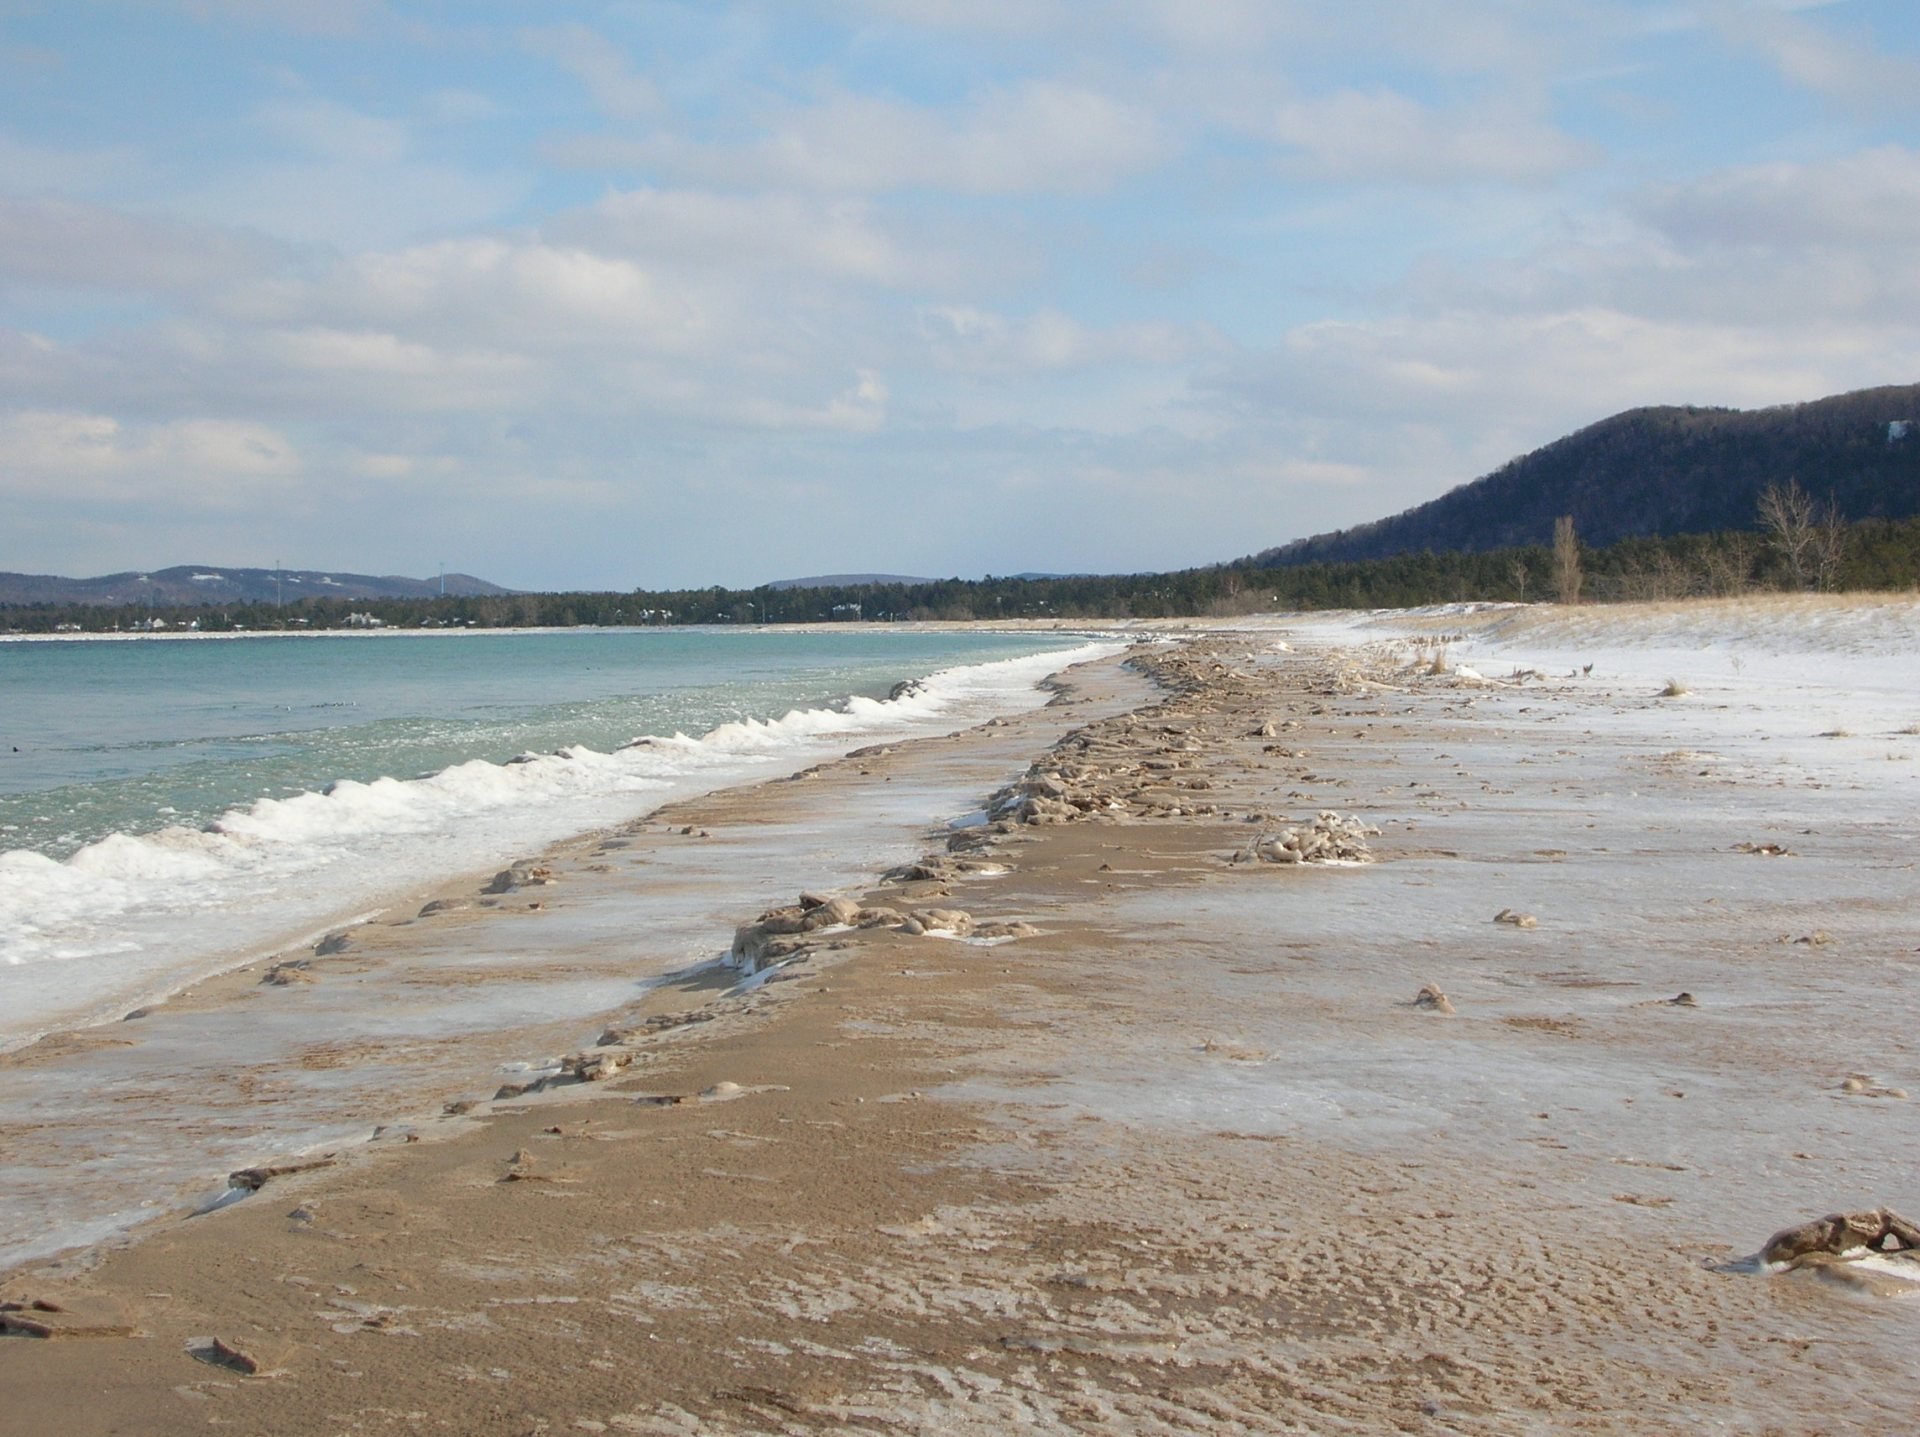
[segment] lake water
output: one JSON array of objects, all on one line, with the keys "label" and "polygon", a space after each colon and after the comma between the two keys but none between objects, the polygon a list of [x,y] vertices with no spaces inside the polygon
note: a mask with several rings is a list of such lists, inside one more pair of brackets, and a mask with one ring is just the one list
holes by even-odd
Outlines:
[{"label": "lake water", "polygon": [[[514,858],[571,834],[634,817],[678,796],[795,769],[862,739],[955,729],[1042,699],[1035,684],[1087,643],[1084,635],[660,629],[0,642],[0,1049],[62,1024],[96,1021],[405,891]],[[895,684],[923,680],[916,692],[888,701]]]}]

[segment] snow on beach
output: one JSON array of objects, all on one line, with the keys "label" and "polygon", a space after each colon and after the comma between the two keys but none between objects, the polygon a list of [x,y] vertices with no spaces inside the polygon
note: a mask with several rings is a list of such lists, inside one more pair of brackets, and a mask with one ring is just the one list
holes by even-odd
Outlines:
[{"label": "snow on beach", "polygon": [[1434,652],[1451,669],[1467,663],[1489,685],[1531,672],[1535,682],[1572,681],[1620,696],[1656,696],[1663,702],[1640,708],[1633,723],[1648,740],[1684,737],[1777,768],[1794,764],[1829,781],[1876,789],[1888,784],[1915,797],[1915,766],[1920,757],[1920,597],[1874,595],[1755,595],[1731,599],[1582,607],[1479,606],[1357,618],[1352,632],[1399,632],[1413,637],[1416,652]]},{"label": "snow on beach", "polygon": [[[1920,1063],[1907,1012],[1919,978],[1920,602],[1911,598],[1769,598],[1577,609],[1488,606],[1273,616],[1220,626],[1247,637],[1284,633],[1256,662],[1275,671],[1307,661],[1326,665],[1324,733],[1269,746],[1287,777],[1276,796],[1290,813],[1335,804],[1383,828],[1384,861],[1348,881],[1311,880],[1311,898],[1279,908],[1267,889],[1210,889],[1199,902],[1181,889],[1148,888],[1115,900],[1109,922],[1188,960],[1167,963],[1156,1003],[1196,1017],[1150,1052],[1111,1043],[1045,1090],[1048,1100],[1152,1128],[1245,1131],[1390,1150],[1445,1130],[1498,1157],[1521,1125],[1563,1108],[1619,1155],[1702,1175],[1744,1174],[1751,1205],[1734,1212],[1717,1183],[1672,1183],[1649,1199],[1732,1244],[1817,1212],[1885,1204],[1920,1212],[1920,1190],[1893,1134],[1911,1134]],[[1253,961],[1274,945],[1340,961],[1290,970],[1286,1008],[1263,1007],[1253,982],[1209,958],[1220,950]],[[1669,1050],[1649,1017],[1683,992],[1699,997],[1696,1051]],[[1434,982],[1472,1019],[1436,1028],[1386,1016]],[[1221,1048],[1272,1055],[1261,1062],[1202,1072],[1189,1059],[1196,1026]],[[1571,1166],[1554,1180],[1573,1202],[1606,1178]],[[1783,1156],[1811,1144],[1829,1158],[1818,1168]],[[1690,1104],[1678,1126],[1662,1110],[1681,1094]]]},{"label": "snow on beach", "polygon": [[1736,650],[1776,655],[1791,654],[1910,655],[1920,651],[1920,597],[1864,594],[1757,594],[1735,598],[1586,606],[1462,606],[1457,611],[1409,611],[1404,621],[1452,625],[1505,646],[1544,645],[1562,650],[1589,645],[1637,650]]},{"label": "snow on beach", "polygon": [[[1032,922],[1040,931],[989,952],[861,929],[741,1001],[786,1001],[778,1017],[669,1044],[635,1037],[649,1092],[753,1091],[722,1129],[678,1106],[632,1108],[618,1079],[588,1097],[593,1124],[507,1096],[485,1123],[447,1131],[448,1159],[342,1168],[314,1188],[324,1224],[353,1224],[405,1278],[395,1309],[425,1315],[404,1355],[355,1324],[305,1334],[353,1368],[368,1403],[415,1391],[422,1357],[502,1353],[550,1383],[557,1421],[670,1410],[715,1431],[742,1371],[794,1413],[859,1410],[886,1426],[1062,1429],[1086,1419],[1111,1432],[1519,1430],[1583,1423],[1621,1432],[1911,1430],[1910,1323],[1905,1258],[1774,1274],[1747,1260],[1772,1232],[1829,1211],[1920,1210],[1909,1152],[1920,1073],[1909,1013],[1920,988],[1912,834],[1919,736],[1891,723],[1916,697],[1909,651],[1860,620],[1830,624],[1819,648],[1725,644],[1728,615],[1690,614],[1691,647],[1634,609],[1574,614],[1463,610],[1275,617],[1199,638],[1157,667],[1174,692],[1142,713],[1068,706],[947,743],[712,802],[713,841],[660,831],[576,855],[551,910],[373,928],[301,983],[135,1025],[136,1044],[189,1030],[255,1046],[260,1026],[359,1007],[384,941],[406,950],[379,981],[410,1005],[495,1006],[510,986],[556,1021],[590,997],[574,964],[591,954],[618,980],[637,931],[656,949],[667,931],[633,905],[664,901],[710,935],[725,932],[725,908],[693,913],[680,880],[732,881],[737,918],[805,885],[832,890],[873,871],[847,813],[879,802],[925,843],[932,775],[977,796],[1016,754],[1116,800],[1039,820],[986,849],[1006,871],[953,894],[972,913]],[[182,1231],[164,1283],[137,1261],[122,1285],[175,1293],[174,1323],[273,1313],[273,1301],[195,1276],[221,1240],[304,1264],[316,1249],[283,1215],[291,1190]],[[251,1067],[282,1113],[340,1083],[406,1083],[412,1048],[311,1043],[296,1073]],[[1330,808],[1374,829],[1371,864],[1234,862],[1261,831]],[[210,1090],[232,1091],[222,1042],[198,1043]],[[637,1328],[628,1288],[637,1264],[661,1293]],[[601,1352],[619,1391],[593,1392],[579,1353]],[[512,983],[533,944],[551,966],[538,983]],[[622,1219],[647,1234],[600,1262]],[[652,1343],[676,1343],[684,1364],[648,1363]],[[299,1401],[262,1384],[235,1402]],[[468,1281],[485,1264],[485,1328]],[[133,1058],[89,1053],[96,1075]],[[564,1331],[535,1304],[567,1303]]]}]

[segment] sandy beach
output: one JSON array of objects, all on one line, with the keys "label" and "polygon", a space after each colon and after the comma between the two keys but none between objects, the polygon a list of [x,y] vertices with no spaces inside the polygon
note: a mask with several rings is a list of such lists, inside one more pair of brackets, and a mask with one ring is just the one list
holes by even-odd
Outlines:
[{"label": "sandy beach", "polygon": [[[1258,619],[1184,632],[1066,672],[1054,704],[956,735],[864,750],[787,780],[715,794],[532,857],[501,883],[465,881],[354,929],[337,949],[234,971],[140,1018],[223,1071],[246,1031],[314,1023],[350,985],[404,1002],[521,1012],[525,1074],[501,1084],[495,1027],[423,1046],[401,1032],[303,1048],[305,1071],[351,1084],[376,1122],[302,1154],[245,1150],[246,1105],[301,1098],[262,1062],[233,1083],[232,1202],[157,1213],[130,1238],[20,1266],[0,1280],[0,1433],[1190,1433],[1897,1432],[1920,1427],[1911,1377],[1920,1270],[1888,1257],[1769,1273],[1743,1261],[1776,1229],[1830,1212],[1885,1206],[1920,1216],[1911,1152],[1920,1069],[1907,1000],[1920,984],[1920,703],[1913,600]],[[110,1027],[60,1036],[0,1059],[9,1086],[111,1075],[120,1036]],[[621,986],[639,952],[725,952],[740,958]],[[0,1163],[63,1139],[19,1123],[0,1126]],[[166,1105],[104,1084],[102,1101]]]}]

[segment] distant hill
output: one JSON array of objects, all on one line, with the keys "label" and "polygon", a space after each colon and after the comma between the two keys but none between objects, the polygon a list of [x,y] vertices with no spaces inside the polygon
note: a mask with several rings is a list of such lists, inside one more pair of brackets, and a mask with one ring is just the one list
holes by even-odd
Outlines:
[{"label": "distant hill", "polygon": [[[442,592],[441,578],[415,579],[398,576],[371,576],[334,571],[283,570],[186,565],[160,570],[127,572],[82,579],[0,572],[0,604],[116,605],[147,604],[156,607],[295,601],[302,598],[379,599],[430,597]],[[444,577],[444,592],[450,596],[506,595],[513,591],[469,575],[450,573]]]},{"label": "distant hill", "polygon": [[920,577],[872,573],[817,576],[776,580],[762,585],[766,589],[783,591],[800,589],[845,588],[873,585],[900,584],[926,584],[938,581]]},{"label": "distant hill", "polygon": [[1582,541],[1597,546],[1632,537],[1754,528],[1759,495],[1769,484],[1794,480],[1814,498],[1832,502],[1847,519],[1902,518],[1920,513],[1920,384],[1868,389],[1806,403],[1750,411],[1691,407],[1642,407],[1602,420],[1413,509],[1353,528],[1302,539],[1254,556],[1265,567],[1371,559],[1424,551],[1474,551],[1550,542],[1555,517],[1571,514]]}]

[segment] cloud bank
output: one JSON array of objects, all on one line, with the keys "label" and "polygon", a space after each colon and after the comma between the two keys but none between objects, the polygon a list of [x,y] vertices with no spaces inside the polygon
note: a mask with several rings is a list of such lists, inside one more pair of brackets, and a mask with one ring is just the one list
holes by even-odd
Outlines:
[{"label": "cloud bank", "polygon": [[175,562],[293,563],[425,574],[441,561],[519,587],[750,583],[802,571],[1126,570],[1210,562],[1417,503],[1578,425],[1638,403],[1771,404],[1920,375],[1920,20],[1894,2],[1523,5],[1409,0],[1389,24],[1329,1],[808,0],[808,4],[433,10],[261,0],[91,0],[0,17],[0,500],[10,511],[0,568],[94,572]]}]

